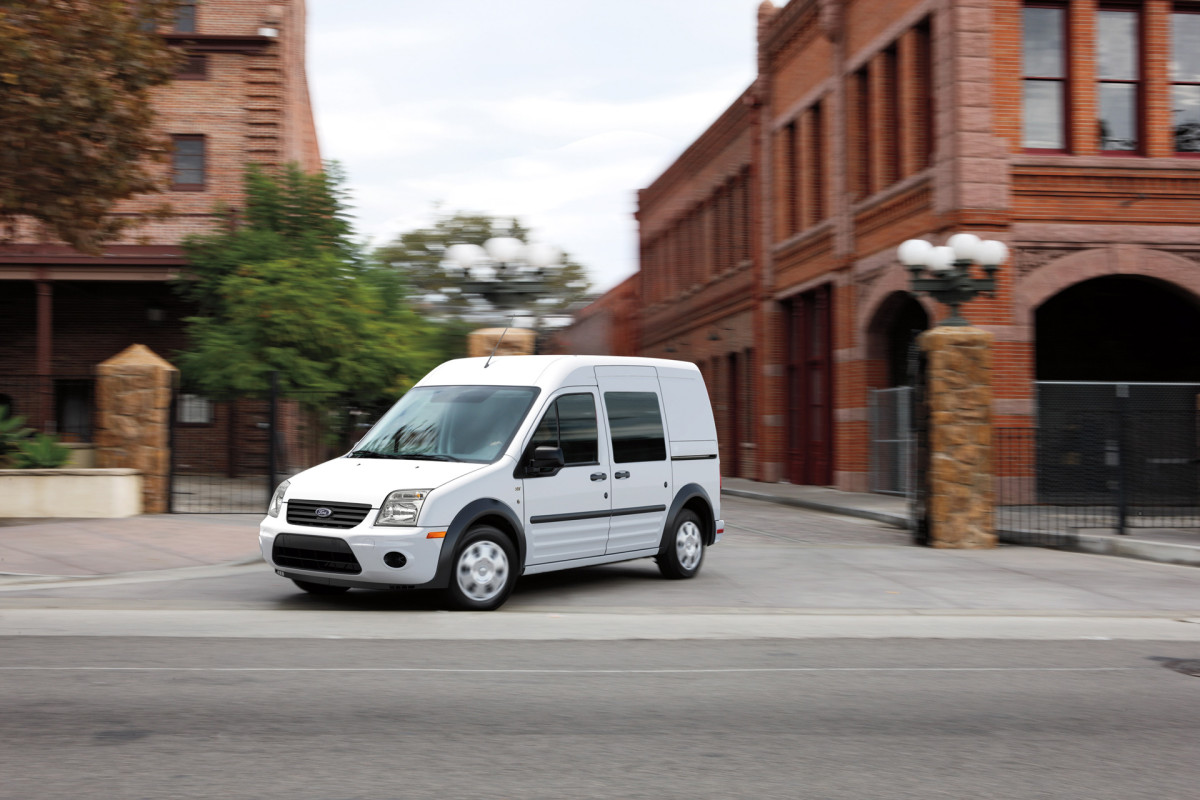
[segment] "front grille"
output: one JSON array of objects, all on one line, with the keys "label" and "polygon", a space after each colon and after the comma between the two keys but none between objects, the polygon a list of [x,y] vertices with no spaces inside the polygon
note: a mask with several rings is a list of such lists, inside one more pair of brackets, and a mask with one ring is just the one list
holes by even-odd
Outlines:
[{"label": "front grille", "polygon": [[361,568],[349,545],[343,540],[331,537],[286,533],[281,533],[275,537],[272,554],[272,559],[277,566],[295,568],[313,571],[352,574],[361,573]]},{"label": "front grille", "polygon": [[[346,529],[355,527],[363,520],[371,509],[370,505],[362,504],[302,500],[288,500],[287,522],[291,524],[316,527]],[[329,514],[321,516],[317,514],[317,509],[328,509]]]}]

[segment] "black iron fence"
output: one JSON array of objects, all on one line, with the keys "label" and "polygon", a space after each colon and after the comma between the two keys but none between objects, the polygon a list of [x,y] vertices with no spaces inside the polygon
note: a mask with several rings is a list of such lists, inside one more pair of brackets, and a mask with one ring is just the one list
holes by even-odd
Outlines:
[{"label": "black iron fence", "polygon": [[997,527],[1007,539],[1042,544],[1069,543],[1070,538],[1087,529],[1125,534],[1136,528],[1200,528],[1200,384],[1073,383],[1043,382],[1038,384],[1038,428],[999,428],[995,432]]},{"label": "black iron fence", "polygon": [[173,513],[263,513],[278,482],[346,452],[378,418],[385,408],[355,406],[323,392],[290,392],[286,397],[274,392],[262,397],[241,397],[218,402],[186,392],[176,395],[172,417],[171,509]]}]

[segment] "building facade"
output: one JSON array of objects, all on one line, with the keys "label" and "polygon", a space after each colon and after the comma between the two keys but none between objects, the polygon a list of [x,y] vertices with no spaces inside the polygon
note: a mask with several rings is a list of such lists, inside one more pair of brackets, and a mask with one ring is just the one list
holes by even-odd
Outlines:
[{"label": "building facade", "polygon": [[758,13],[758,77],[745,93],[650,186],[640,192],[639,354],[692,359],[705,370],[721,424],[723,466],[727,475],[866,491],[872,467],[870,409],[875,391],[910,383],[912,342],[917,334],[947,316],[946,307],[908,293],[909,276],[895,256],[896,246],[912,237],[940,244],[960,230],[1005,241],[1011,253],[994,296],[977,298],[964,308],[972,324],[993,334],[993,423],[1003,429],[1033,428],[1039,421],[1039,381],[1200,382],[1200,47],[1200,4],[1154,0],[1110,4],[1093,0],[792,0],[780,9],[765,1]]},{"label": "building facade", "polygon": [[[172,83],[156,88],[153,99],[159,131],[173,140],[173,153],[161,168],[169,174],[166,193],[122,201],[113,212],[140,220],[125,239],[106,246],[101,257],[84,256],[63,245],[30,237],[0,246],[0,376],[0,399],[38,428],[85,441],[90,437],[92,368],[135,343],[145,344],[166,359],[185,345],[182,319],[190,312],[166,283],[186,267],[181,242],[188,235],[235,223],[242,200],[243,173],[250,163],[271,167],[293,162],[310,172],[322,168],[305,75],[305,3],[301,0],[195,0],[182,3],[172,29],[162,31],[168,41],[184,49],[187,57]],[[180,411],[213,424],[211,409],[206,405]],[[173,213],[163,220],[152,218],[151,211],[166,202]]]}]

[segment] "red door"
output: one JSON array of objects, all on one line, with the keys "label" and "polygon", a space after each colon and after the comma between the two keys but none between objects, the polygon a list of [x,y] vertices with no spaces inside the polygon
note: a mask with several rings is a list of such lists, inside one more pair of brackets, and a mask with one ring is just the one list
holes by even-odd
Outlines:
[{"label": "red door", "polygon": [[829,284],[791,299],[788,309],[787,341],[788,397],[788,450],[787,477],[794,484],[832,485],[832,357],[831,294]]}]

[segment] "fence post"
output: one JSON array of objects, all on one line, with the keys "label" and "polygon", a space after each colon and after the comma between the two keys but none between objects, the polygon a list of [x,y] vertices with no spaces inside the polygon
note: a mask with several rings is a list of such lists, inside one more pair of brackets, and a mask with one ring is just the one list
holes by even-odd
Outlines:
[{"label": "fence post", "polygon": [[1128,384],[1118,383],[1116,387],[1116,396],[1115,400],[1116,412],[1117,466],[1117,535],[1127,535],[1127,485],[1125,427],[1128,405],[1129,389]]},{"label": "fence post", "polygon": [[268,416],[267,479],[268,480],[267,497],[269,503],[276,486],[276,441],[277,419],[278,383],[279,371],[271,371],[270,376],[269,405]]}]

